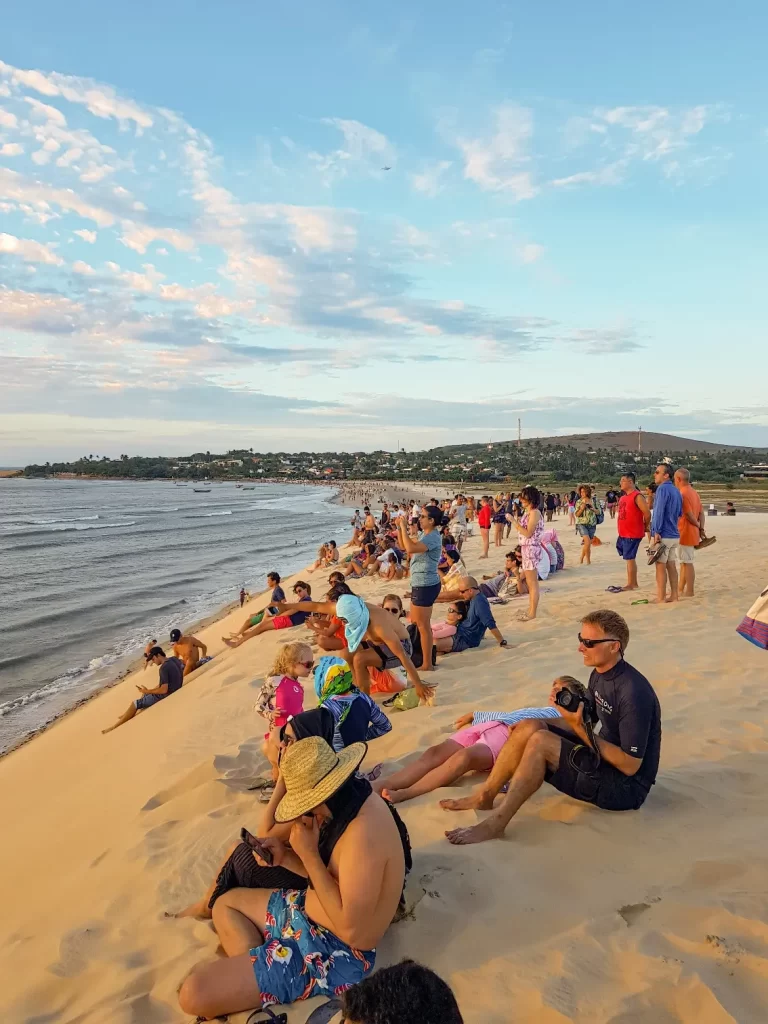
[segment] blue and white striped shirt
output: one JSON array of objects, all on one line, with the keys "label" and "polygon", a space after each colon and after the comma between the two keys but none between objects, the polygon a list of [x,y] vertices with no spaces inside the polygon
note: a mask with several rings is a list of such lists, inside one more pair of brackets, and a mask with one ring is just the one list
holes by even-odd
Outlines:
[{"label": "blue and white striped shirt", "polygon": [[561,717],[556,707],[541,707],[524,708],[513,712],[498,712],[480,711],[474,712],[472,725],[477,725],[495,721],[510,726],[514,726],[527,719],[556,719]]}]

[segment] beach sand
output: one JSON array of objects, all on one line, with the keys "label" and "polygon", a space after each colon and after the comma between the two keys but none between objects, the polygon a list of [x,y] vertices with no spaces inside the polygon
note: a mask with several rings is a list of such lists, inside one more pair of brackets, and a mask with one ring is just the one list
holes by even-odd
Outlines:
[{"label": "beach sand", "polygon": [[[568,568],[543,585],[539,619],[526,625],[513,621],[525,598],[498,608],[497,622],[512,646],[504,651],[487,638],[479,650],[440,659],[437,706],[392,715],[394,731],[371,745],[366,764],[398,765],[451,733],[454,718],[471,709],[511,709],[545,702],[551,679],[564,672],[588,680],[576,648],[579,617],[592,608],[611,606],[626,615],[632,632],[627,659],[651,679],[661,699],[663,722],[662,760],[658,781],[641,811],[609,814],[568,799],[545,785],[511,824],[504,840],[457,849],[444,840],[444,829],[478,820],[474,811],[451,814],[438,808],[438,797],[466,792],[472,780],[400,806],[414,845],[410,917],[391,927],[378,951],[379,967],[410,955],[437,970],[454,988],[467,1024],[598,1024],[726,1024],[768,1020],[768,696],[763,691],[768,656],[738,637],[734,629],[765,583],[762,555],[768,517],[758,514],[709,523],[719,542],[698,556],[698,597],[671,607],[631,606],[632,599],[651,596],[652,569],[640,565],[642,594],[609,595],[605,586],[623,582],[624,568],[613,547],[615,524],[605,521],[591,567],[578,567],[576,537],[557,521]],[[184,1020],[175,996],[182,977],[198,959],[215,956],[217,942],[210,923],[164,917],[200,897],[241,826],[256,821],[255,795],[245,788],[267,767],[259,751],[264,724],[251,710],[257,688],[279,643],[305,635],[304,629],[261,637],[229,652],[219,638],[244,618],[240,610],[201,632],[215,656],[178,693],[108,736],[100,735],[134,699],[137,678],[154,685],[155,669],[118,683],[0,762],[2,917],[0,1002],[12,1024],[162,1024]],[[478,573],[502,565],[505,546],[480,563],[476,536],[465,547],[466,562]],[[352,586],[367,598],[408,588],[365,581]],[[303,1024],[315,1001],[290,1009],[289,1024]],[[309,576],[320,595],[327,572]]]}]

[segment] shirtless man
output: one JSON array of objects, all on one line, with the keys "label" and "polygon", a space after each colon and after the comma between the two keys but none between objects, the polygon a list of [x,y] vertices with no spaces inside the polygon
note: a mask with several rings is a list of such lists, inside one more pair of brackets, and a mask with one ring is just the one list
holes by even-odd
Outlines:
[{"label": "shirtless man", "polygon": [[[332,615],[344,622],[347,647],[342,653],[352,668],[354,682],[358,689],[369,695],[370,689],[369,667],[382,669],[391,668],[400,663],[404,668],[421,701],[426,702],[433,697],[434,687],[424,685],[411,659],[412,647],[408,631],[400,618],[351,594],[346,594],[333,601],[303,604],[303,609]],[[295,605],[281,604],[281,610],[287,613],[295,609]]]},{"label": "shirtless man", "polygon": [[184,669],[183,674],[185,678],[198,667],[200,659],[207,656],[207,646],[192,635],[183,635],[180,629],[173,629],[170,634],[170,638],[173,645],[173,655],[184,663]]},{"label": "shirtless man", "polygon": [[[279,1003],[288,1004],[320,994],[343,990],[365,978],[374,968],[376,947],[395,915],[405,878],[404,848],[394,818],[383,800],[353,777],[366,752],[366,745],[358,742],[337,753],[319,736],[312,736],[288,746],[281,760],[281,777],[286,793],[273,813],[276,823],[290,823],[290,848],[274,833],[259,841],[270,851],[273,866],[281,866],[309,878],[309,890],[233,889],[219,897],[213,907],[213,923],[226,957],[195,966],[180,988],[179,1003],[185,1013],[207,1019]],[[340,819],[358,808],[328,854],[327,834],[334,818]]]}]

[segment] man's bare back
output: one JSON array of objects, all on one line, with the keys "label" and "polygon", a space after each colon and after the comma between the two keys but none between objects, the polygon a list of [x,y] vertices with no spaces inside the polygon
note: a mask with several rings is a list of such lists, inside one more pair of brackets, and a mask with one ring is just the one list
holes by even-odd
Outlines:
[{"label": "man's bare back", "polygon": [[173,650],[174,656],[180,659],[184,664],[184,676],[188,675],[198,666],[202,652],[203,658],[207,653],[207,646],[192,635],[182,635],[173,645]]},{"label": "man's bare back", "polygon": [[[328,867],[329,872],[340,885],[345,904],[359,905],[360,920],[354,922],[355,933],[354,947],[364,949],[375,948],[394,918],[403,888],[405,869],[402,842],[392,814],[381,797],[373,792],[365,802],[355,819],[351,822],[334,848]],[[307,892],[305,905],[308,916],[317,923],[334,932],[334,926],[323,908],[317,893],[311,887]]]}]

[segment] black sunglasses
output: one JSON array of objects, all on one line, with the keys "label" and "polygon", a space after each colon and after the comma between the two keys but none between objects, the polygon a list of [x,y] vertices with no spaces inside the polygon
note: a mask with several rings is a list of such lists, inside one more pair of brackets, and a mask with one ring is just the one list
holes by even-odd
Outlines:
[{"label": "black sunglasses", "polygon": [[395,607],[387,607],[383,609],[392,614],[399,616],[400,614],[400,609],[399,609]]},{"label": "black sunglasses", "polygon": [[579,643],[589,650],[600,644],[616,642],[620,642],[614,638],[596,639],[591,639],[583,638],[579,632],[578,637]]}]

